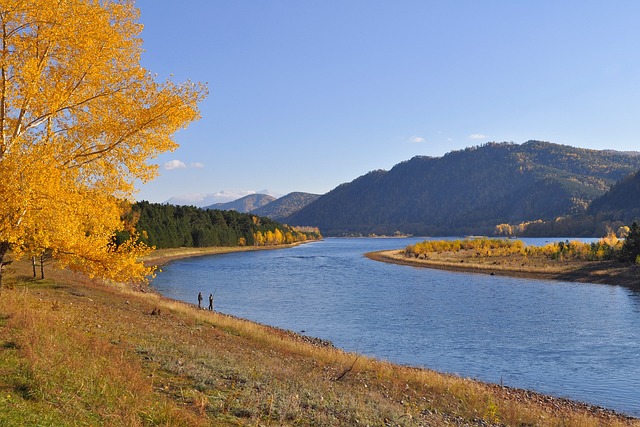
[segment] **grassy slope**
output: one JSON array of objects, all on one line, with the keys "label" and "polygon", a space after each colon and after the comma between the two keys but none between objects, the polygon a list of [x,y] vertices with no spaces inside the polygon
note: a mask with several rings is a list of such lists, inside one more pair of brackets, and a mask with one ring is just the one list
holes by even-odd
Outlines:
[{"label": "grassy slope", "polygon": [[[119,285],[107,285],[62,271],[41,282],[14,275],[13,284],[0,290],[0,426],[151,425],[191,426],[210,425],[394,425],[407,426],[430,425],[528,425],[553,426],[640,425],[638,420],[627,419],[603,410],[523,391],[493,386],[415,368],[401,367],[309,343],[305,337],[205,310]],[[28,266],[18,266],[18,272],[27,273]]]}]

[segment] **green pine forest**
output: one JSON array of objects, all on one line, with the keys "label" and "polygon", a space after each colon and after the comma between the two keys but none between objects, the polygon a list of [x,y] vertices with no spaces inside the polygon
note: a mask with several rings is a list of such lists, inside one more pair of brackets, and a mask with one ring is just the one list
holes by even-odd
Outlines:
[{"label": "green pine forest", "polygon": [[125,218],[129,230],[118,233],[117,242],[122,242],[130,238],[133,227],[139,234],[139,240],[148,245],[158,248],[229,246],[265,246],[287,244],[304,241],[322,239],[320,232],[317,228],[289,227],[268,218],[231,210],[227,211],[204,209],[191,206],[179,206],[141,201],[133,205]]}]

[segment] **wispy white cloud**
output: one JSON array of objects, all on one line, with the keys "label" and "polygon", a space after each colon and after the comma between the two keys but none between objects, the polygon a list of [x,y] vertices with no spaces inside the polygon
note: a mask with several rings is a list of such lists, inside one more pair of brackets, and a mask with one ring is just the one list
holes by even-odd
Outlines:
[{"label": "wispy white cloud", "polygon": [[205,165],[203,163],[199,162],[193,162],[189,165],[193,168],[197,168],[199,169],[204,168]]},{"label": "wispy white cloud", "polygon": [[164,169],[167,170],[171,170],[187,168],[186,164],[183,162],[179,160],[170,160],[172,161],[165,162],[164,165]]},{"label": "wispy white cloud", "polygon": [[425,142],[427,140],[423,137],[419,136],[413,136],[409,138],[409,141],[412,143],[416,143],[416,144]]},{"label": "wispy white cloud", "polygon": [[475,133],[477,134],[472,134],[467,138],[474,140],[481,140],[486,139],[486,135],[482,134]]}]

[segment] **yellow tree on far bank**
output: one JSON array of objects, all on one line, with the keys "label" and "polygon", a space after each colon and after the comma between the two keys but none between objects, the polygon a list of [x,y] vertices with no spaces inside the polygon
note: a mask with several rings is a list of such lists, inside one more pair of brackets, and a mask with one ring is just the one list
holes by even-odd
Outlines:
[{"label": "yellow tree on far bank", "polygon": [[197,104],[206,94],[206,87],[195,83],[174,84],[170,81],[158,83],[150,73],[139,65],[143,45],[139,36],[142,26],[137,22],[139,14],[132,1],[51,0],[1,0],[0,6],[0,266],[10,250],[14,257],[38,255],[49,249],[60,264],[93,275],[116,280],[144,282],[151,271],[136,260],[148,249],[131,241],[116,247],[113,234],[124,227],[121,216],[126,207],[122,202],[133,198],[135,180],[147,181],[156,175],[156,166],[147,163],[160,153],[176,149],[174,133],[199,117]]}]

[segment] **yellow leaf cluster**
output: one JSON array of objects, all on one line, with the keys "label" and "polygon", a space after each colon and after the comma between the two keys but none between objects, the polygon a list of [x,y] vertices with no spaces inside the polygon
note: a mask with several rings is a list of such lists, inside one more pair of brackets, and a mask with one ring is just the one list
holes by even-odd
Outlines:
[{"label": "yellow leaf cluster", "polygon": [[449,240],[429,240],[417,243],[409,246],[405,249],[405,253],[409,255],[416,255],[434,253],[467,251],[472,250],[481,255],[487,256],[492,255],[500,255],[519,254],[523,253],[525,246],[523,242],[519,240],[491,239],[484,238],[479,239]]},{"label": "yellow leaf cluster", "polygon": [[[310,233],[306,234],[298,230],[285,226],[286,228],[284,232],[279,229],[275,229],[274,231],[268,230],[263,232],[261,231],[257,231],[253,234],[255,246],[270,246],[286,244],[291,244],[297,242],[301,242],[309,240],[313,240],[319,238],[319,233],[315,235]],[[296,231],[295,236],[292,231]]]},{"label": "yellow leaf cluster", "polygon": [[147,181],[155,176],[157,167],[147,162],[162,152],[175,149],[174,133],[199,117],[197,104],[206,94],[205,86],[193,83],[175,84],[169,81],[158,83],[150,73],[139,65],[142,46],[137,10],[131,1],[63,0],[0,0],[0,246],[9,247],[16,256],[50,250],[62,264],[88,273],[117,280],[143,281],[150,271],[136,261],[148,249],[131,241],[120,246],[113,245],[114,233],[123,229],[122,215],[126,209],[122,201],[132,199],[135,180]]}]

